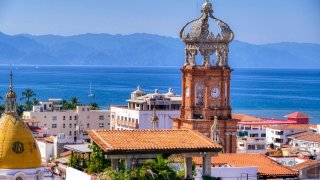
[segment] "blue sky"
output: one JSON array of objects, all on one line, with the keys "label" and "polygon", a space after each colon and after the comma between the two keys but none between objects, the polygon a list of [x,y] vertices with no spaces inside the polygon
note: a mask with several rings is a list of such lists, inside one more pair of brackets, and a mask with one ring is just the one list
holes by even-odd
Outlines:
[{"label": "blue sky", "polygon": [[[181,27],[188,21],[197,17],[200,13],[200,7],[204,1],[200,0],[109,0],[0,0],[0,31],[9,34],[17,34],[26,33],[38,35],[43,34],[72,35],[76,34],[93,33],[127,34],[138,33],[150,33],[174,37],[178,37],[178,33]],[[279,42],[303,42],[320,43],[320,0],[211,0],[214,6],[214,15],[228,23],[235,33],[235,39],[251,43],[259,44]]]}]

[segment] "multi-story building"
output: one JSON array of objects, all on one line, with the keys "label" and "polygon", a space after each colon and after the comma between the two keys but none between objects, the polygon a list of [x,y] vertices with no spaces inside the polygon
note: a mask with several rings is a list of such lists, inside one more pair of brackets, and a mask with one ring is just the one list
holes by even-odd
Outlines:
[{"label": "multi-story building", "polygon": [[175,117],[179,116],[180,111],[179,111],[181,103],[181,96],[174,94],[173,89],[169,88],[168,93],[162,94],[157,90],[153,93],[148,94],[143,91],[139,85],[136,90],[131,93],[131,98],[127,100],[128,104],[127,106],[119,106],[113,105],[110,107],[111,115],[111,129],[125,130],[142,129],[152,129],[152,123],[151,119],[154,109],[158,118],[157,129],[172,129],[172,121],[171,117]]},{"label": "multi-story building", "polygon": [[285,144],[289,144],[289,141],[288,136],[295,134],[304,132],[313,131],[312,127],[316,127],[316,125],[306,124],[289,124],[285,125],[281,125],[268,127],[266,129],[266,141],[269,146],[270,144],[270,147],[280,148]]},{"label": "multi-story building", "polygon": [[288,136],[289,142],[292,146],[292,148],[300,152],[304,152],[305,154],[310,156],[316,159],[320,160],[320,135],[318,132],[312,131],[306,131],[308,132],[297,133],[299,134],[294,134],[290,136]]},{"label": "multi-story building", "polygon": [[237,124],[237,146],[238,144],[237,151],[239,153],[265,153],[268,146],[266,140],[266,127],[271,127],[280,125],[297,124],[307,124],[309,119],[310,118],[306,115],[300,112],[297,112],[284,116],[288,118],[286,119],[262,118],[255,117],[243,114],[232,114],[232,118],[240,120]]},{"label": "multi-story building", "polygon": [[62,99],[50,99],[46,102],[40,102],[40,105],[34,106],[32,111],[23,111],[23,119],[33,119],[35,118],[40,120],[38,123],[38,127],[42,128],[45,132],[43,133],[46,135],[57,135],[63,133],[69,138],[73,137],[76,141],[77,138],[84,139],[88,138],[85,130],[94,129],[109,129],[110,123],[110,110],[91,110],[89,106],[77,106],[75,110],[62,110]]}]

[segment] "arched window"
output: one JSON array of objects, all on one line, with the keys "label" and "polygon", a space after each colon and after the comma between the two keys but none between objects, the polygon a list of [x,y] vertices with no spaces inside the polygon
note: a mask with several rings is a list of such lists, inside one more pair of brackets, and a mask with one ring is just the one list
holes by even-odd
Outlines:
[{"label": "arched window", "polygon": [[195,86],[195,106],[199,106],[202,107],[204,103],[204,87],[203,83],[197,83]]}]

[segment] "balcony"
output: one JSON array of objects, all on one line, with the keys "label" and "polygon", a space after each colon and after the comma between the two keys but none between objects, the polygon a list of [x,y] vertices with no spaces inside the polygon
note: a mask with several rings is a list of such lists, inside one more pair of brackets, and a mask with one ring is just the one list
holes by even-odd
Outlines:
[{"label": "balcony", "polygon": [[118,125],[125,126],[133,128],[138,129],[139,127],[137,122],[132,122],[118,119],[117,121],[116,121]]}]

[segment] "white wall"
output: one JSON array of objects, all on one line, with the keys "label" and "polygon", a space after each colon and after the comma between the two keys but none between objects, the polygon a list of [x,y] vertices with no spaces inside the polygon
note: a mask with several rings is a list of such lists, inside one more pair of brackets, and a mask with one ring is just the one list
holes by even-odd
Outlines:
[{"label": "white wall", "polygon": [[[221,177],[222,180],[232,180],[247,179],[247,177],[251,180],[257,180],[258,168],[259,167],[212,167],[211,170],[211,176],[214,177]],[[197,165],[196,170],[197,174],[196,172],[195,180],[202,180],[202,167],[198,167]]]},{"label": "white wall", "polygon": [[92,180],[93,178],[93,177],[87,174],[75,169],[71,167],[67,167],[66,170],[66,180]]},{"label": "white wall", "polygon": [[37,140],[37,142],[40,152],[42,160],[47,161],[45,162],[49,162],[50,158],[50,155],[53,159],[54,157],[54,147],[53,143],[50,143]]},{"label": "white wall", "polygon": [[[132,127],[122,126],[121,125],[116,123],[116,119],[123,117],[123,119],[127,118],[127,121],[130,117],[130,119],[134,119],[135,122],[138,122],[139,128],[137,128],[141,130],[146,129],[150,129],[151,127],[151,117],[153,112],[151,111],[142,111],[131,109],[129,109],[125,107],[120,107],[112,106],[110,112],[111,116],[114,116],[114,118],[110,120],[112,121],[110,122],[114,124],[115,129],[125,129],[129,130],[136,129]],[[179,109],[174,111],[170,110],[157,110],[156,113],[159,119],[158,129],[172,129],[173,123],[171,118],[169,117],[178,117],[180,113]]]}]

